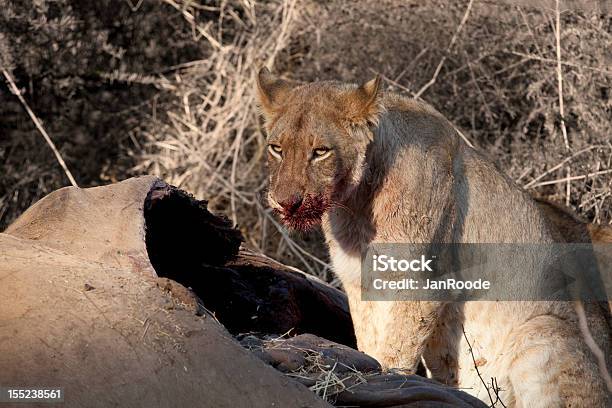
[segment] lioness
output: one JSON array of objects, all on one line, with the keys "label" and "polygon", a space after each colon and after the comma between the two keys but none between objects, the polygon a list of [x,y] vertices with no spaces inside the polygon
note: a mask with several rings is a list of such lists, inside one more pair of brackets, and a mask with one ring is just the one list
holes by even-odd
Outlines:
[{"label": "lioness", "polygon": [[[375,357],[386,367],[414,368],[422,357],[434,379],[462,388],[490,403],[484,382],[496,377],[500,398],[506,406],[529,407],[580,406],[602,407],[609,403],[609,397],[593,356],[581,337],[574,308],[570,302],[431,302],[361,301],[360,286],[361,253],[371,242],[546,243],[555,241],[553,228],[533,200],[476,151],[462,143],[452,125],[437,111],[425,104],[380,90],[380,79],[376,78],[360,86],[335,82],[319,82],[296,86],[274,77],[264,68],[258,75],[259,105],[263,114],[268,135],[269,203],[287,226],[303,231],[321,223],[329,248],[333,269],[341,280],[348,297],[359,349]],[[594,336],[603,350],[609,350],[605,319],[599,308],[588,306],[587,312]]]}]

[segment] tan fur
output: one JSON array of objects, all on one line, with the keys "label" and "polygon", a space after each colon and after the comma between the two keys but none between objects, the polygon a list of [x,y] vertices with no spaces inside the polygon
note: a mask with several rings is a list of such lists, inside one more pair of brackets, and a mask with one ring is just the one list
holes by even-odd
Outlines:
[{"label": "tan fur", "polygon": [[[454,129],[443,116],[429,106],[392,94],[381,94],[373,81],[361,87],[330,82],[309,84],[293,87],[285,83],[281,86],[283,99],[276,99],[280,86],[265,72],[259,86],[270,141],[282,149],[282,157],[270,157],[270,201],[273,206],[283,197],[299,194],[305,197],[324,196],[334,205],[323,214],[322,223],[334,269],[347,292],[360,350],[374,356],[385,366],[414,369],[422,356],[434,379],[459,386],[489,403],[487,392],[476,372],[466,339],[470,342],[482,376],[488,383],[493,376],[501,388],[500,395],[506,405],[519,407],[606,406],[610,401],[594,359],[581,337],[574,308],[569,302],[469,302],[459,303],[425,302],[362,301],[360,289],[360,254],[372,242],[550,243],[559,240],[560,232],[532,199],[477,152],[461,143]],[[587,305],[586,309],[594,336],[603,350],[609,350],[606,320],[599,308]],[[320,143],[331,146],[333,154],[323,162],[311,159],[312,149]]]},{"label": "tan fur", "polygon": [[[591,224],[578,216],[570,209],[557,203],[536,197],[535,200],[540,208],[548,219],[553,223],[557,232],[556,238],[560,242],[579,243],[612,244],[612,227],[600,225]],[[598,302],[598,306],[600,307],[608,322],[608,329],[609,335],[612,335],[612,301],[606,302]],[[612,368],[612,353],[608,353],[608,366]]]},{"label": "tan fur", "polygon": [[592,242],[612,243],[612,228],[610,227],[597,225],[593,224],[588,224],[587,228],[591,237]]},{"label": "tan fur", "polygon": [[602,243],[612,243],[612,227],[594,224],[589,223],[572,212],[572,210],[559,204],[537,197],[536,196],[535,201],[548,219],[553,223],[560,236],[558,237],[559,241],[579,243],[585,242]]}]

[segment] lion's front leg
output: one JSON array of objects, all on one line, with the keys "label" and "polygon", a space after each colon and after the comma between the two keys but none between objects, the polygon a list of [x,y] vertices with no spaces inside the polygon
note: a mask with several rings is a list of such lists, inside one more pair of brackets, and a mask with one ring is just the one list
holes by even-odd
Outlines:
[{"label": "lion's front leg", "polygon": [[392,368],[415,372],[425,348],[427,341],[431,336],[437,325],[442,306],[441,302],[405,302],[383,301],[358,301],[351,303],[351,310],[359,349],[377,359],[385,369]]},{"label": "lion's front leg", "polygon": [[459,372],[458,374],[459,366],[458,360],[459,346],[462,334],[461,323],[462,318],[461,309],[461,304],[457,303],[449,303],[444,308],[440,314],[436,326],[426,344],[423,354],[425,365],[431,374],[431,378],[450,386],[458,386]]}]

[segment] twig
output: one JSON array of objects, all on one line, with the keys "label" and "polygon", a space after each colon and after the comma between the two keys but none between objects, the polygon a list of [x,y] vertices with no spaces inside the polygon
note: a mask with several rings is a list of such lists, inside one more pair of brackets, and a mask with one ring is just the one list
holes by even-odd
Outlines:
[{"label": "twig", "polygon": [[197,23],[196,19],[193,14],[189,13],[184,7],[182,7],[173,0],[164,0],[165,3],[171,6],[182,13],[182,14],[187,21],[192,24],[192,27],[197,30],[199,34],[203,36],[213,47],[217,49],[221,49],[222,47],[221,43],[214,38],[207,30],[208,26],[204,27]]},{"label": "twig", "polygon": [[[612,71],[594,67],[582,65],[565,61],[560,61],[561,64],[570,67],[589,70],[608,75],[612,75]],[[511,53],[515,55],[537,61],[557,64],[560,62],[558,60],[537,56],[537,55],[522,53],[523,52],[512,51]]]},{"label": "twig", "polygon": [[570,168],[569,165],[566,169],[566,177],[567,181],[566,186],[566,206],[568,207],[570,206],[571,190],[571,183],[570,176],[571,176],[570,172]]},{"label": "twig", "polygon": [[429,49],[428,47],[424,47],[408,64],[401,72],[398,76],[395,77],[394,81],[396,82],[400,81],[400,80],[412,67]]},{"label": "twig", "polygon": [[43,137],[54,153],[57,160],[64,171],[70,182],[74,187],[78,187],[78,186],[73,176],[55,145],[45,130],[37,117],[31,109],[23,97],[8,71],[7,72],[3,67],[2,72],[7,81],[8,81],[11,92],[17,96],[26,111]]},{"label": "twig", "polygon": [[126,0],[126,1],[132,12],[136,12],[141,6],[144,0],[137,0],[135,5],[131,0]]},{"label": "twig", "polygon": [[476,363],[476,359],[474,355],[472,346],[469,341],[463,325],[462,327],[463,334],[468,346],[468,350],[470,354],[473,361],[474,367],[479,378],[484,386],[487,393],[491,402],[493,408],[498,401],[505,407],[498,394],[498,390],[493,389],[496,394],[496,400],[494,401],[488,386],[484,380],[478,368],[478,364]]},{"label": "twig", "polygon": [[456,127],[451,121],[451,125],[452,125],[454,129],[466,143],[469,147],[474,148],[474,146],[468,139],[459,129],[460,128]]},{"label": "twig", "polygon": [[527,167],[520,175],[515,181],[517,183],[523,179],[532,169],[532,167]]},{"label": "twig", "polygon": [[590,173],[585,175],[575,176],[543,182],[538,183],[531,186],[531,188],[561,183],[570,181],[579,180],[600,175],[612,173],[612,169],[607,169],[609,170],[604,170]]},{"label": "twig", "polygon": [[446,60],[448,54],[451,50],[455,43],[469,16],[473,4],[473,0],[470,0],[467,6],[466,10],[462,19],[445,52],[445,55],[441,59],[432,77],[429,82],[424,85],[419,91],[417,91],[414,97],[418,98],[431,86],[435,83],[440,72]]},{"label": "twig", "polygon": [[493,404],[494,407],[497,402],[498,402],[503,406],[501,407],[507,408],[506,406],[501,399],[499,395],[499,392],[501,389],[498,384],[496,377],[491,377],[491,383],[492,389],[493,389],[496,396],[496,400]]},{"label": "twig", "polygon": [[526,189],[531,187],[538,181],[542,178],[560,168],[566,163],[577,156],[581,154],[592,150],[598,148],[604,148],[607,146],[601,145],[594,145],[583,149],[573,154],[562,161],[553,167],[536,177],[528,183],[522,187]]},{"label": "twig", "polygon": [[493,119],[493,114],[479,85],[475,74],[471,64],[469,61],[469,55],[465,52],[468,67],[471,78],[474,85],[479,95],[483,105],[485,109],[485,117],[490,120]]},{"label": "twig", "polygon": [[607,369],[605,356],[603,352],[595,342],[589,329],[583,305],[581,301],[575,301],[574,306],[578,316],[580,329],[586,344],[594,355],[595,355],[601,375],[605,382],[609,392],[612,392],[612,379]]},{"label": "twig", "polygon": [[542,55],[540,48],[536,39],[537,38],[530,26],[528,20],[521,7],[517,6],[516,8],[520,14],[523,21],[532,39],[532,43],[539,54]]},{"label": "twig", "polygon": [[148,316],[143,323],[143,326],[145,326],[144,330],[141,336],[141,341],[144,340],[145,337],[148,331],[150,324]]},{"label": "twig", "polygon": [[560,31],[561,33],[560,17],[559,0],[556,0],[556,10],[555,8],[556,20],[555,34],[556,40],[557,74],[558,89],[559,109],[561,124],[561,128],[563,136],[566,149],[569,150],[570,148],[568,140],[567,130],[565,125],[564,112],[563,89],[562,80],[563,82],[562,73],[561,60]]}]

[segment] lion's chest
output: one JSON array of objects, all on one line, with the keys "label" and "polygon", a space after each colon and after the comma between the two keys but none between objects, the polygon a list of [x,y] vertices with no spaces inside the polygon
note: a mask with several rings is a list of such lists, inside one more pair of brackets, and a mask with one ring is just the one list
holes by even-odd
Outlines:
[{"label": "lion's chest", "polygon": [[499,373],[507,372],[507,367],[510,363],[510,356],[504,353],[508,346],[505,342],[505,338],[509,333],[503,332],[516,325],[508,320],[512,314],[492,302],[472,302],[464,305],[461,311],[442,316],[446,329],[442,329],[435,333],[437,345],[429,350],[424,349],[428,330],[418,331],[419,319],[414,319],[424,308],[424,302],[363,301],[361,294],[361,260],[359,256],[351,255],[334,245],[330,245],[330,255],[333,268],[341,279],[349,299],[350,308],[359,349],[379,360],[384,366],[411,369],[419,361],[421,351],[432,360],[432,365],[443,362],[445,366],[433,371],[434,378],[471,390],[470,393],[486,400],[488,396],[480,376],[489,384],[494,377],[500,387],[508,389],[507,378],[499,378]]}]

